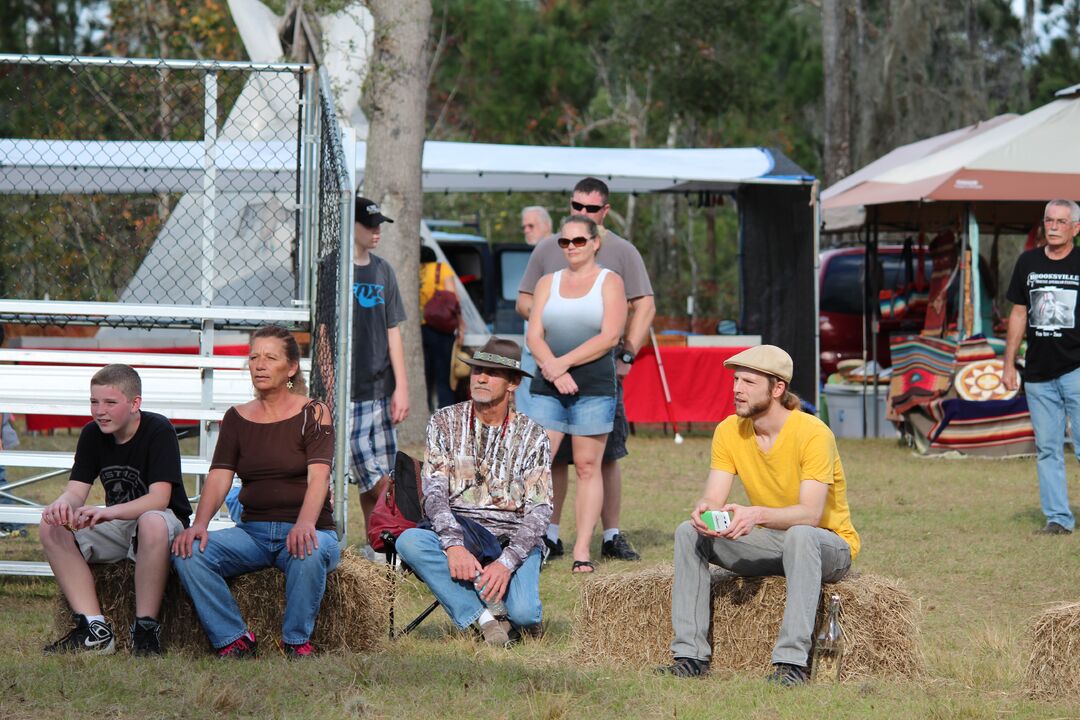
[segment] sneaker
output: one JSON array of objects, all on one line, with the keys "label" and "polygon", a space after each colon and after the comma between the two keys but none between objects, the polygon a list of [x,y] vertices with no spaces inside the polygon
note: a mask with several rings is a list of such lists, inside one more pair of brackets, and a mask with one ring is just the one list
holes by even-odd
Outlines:
[{"label": "sneaker", "polygon": [[28,536],[28,531],[25,525],[19,524],[10,524],[4,523],[0,525],[0,539],[7,538],[24,538]]},{"label": "sneaker", "polygon": [[249,630],[242,636],[231,643],[217,650],[217,654],[219,658],[253,658],[257,656],[257,642],[253,633]]},{"label": "sneaker", "polygon": [[1035,534],[1044,535],[1067,535],[1072,533],[1072,531],[1058,523],[1053,521],[1048,521],[1044,527],[1036,531]]},{"label": "sneaker", "polygon": [[130,629],[130,650],[133,655],[140,656],[160,655],[164,654],[160,640],[160,634],[161,628],[160,624],[156,619],[148,617],[137,617]]},{"label": "sneaker", "polygon": [[547,559],[552,559],[564,556],[564,548],[561,539],[557,540],[553,542],[545,535],[543,539],[544,544],[547,549]]},{"label": "sneaker", "polygon": [[809,673],[807,668],[793,664],[781,663],[774,663],[772,672],[766,679],[769,683],[781,685],[785,687],[792,687],[805,684],[809,682]]},{"label": "sneaker", "polygon": [[315,649],[309,640],[301,644],[294,644],[282,643],[282,648],[285,656],[291,659],[302,659],[314,657],[316,653]]},{"label": "sneaker", "polygon": [[693,658],[677,657],[672,665],[668,666],[662,666],[656,669],[655,673],[659,675],[670,675],[681,678],[685,678],[700,677],[708,673],[709,667],[709,662]]},{"label": "sneaker", "polygon": [[71,652],[86,652],[103,655],[112,654],[115,650],[115,637],[109,623],[96,620],[89,622],[84,614],[72,614],[77,625],[67,635],[44,648],[44,652],[48,654]]},{"label": "sneaker", "polygon": [[610,559],[614,559],[632,561],[640,560],[640,556],[622,533],[614,535],[613,540],[603,542],[601,552],[602,557]]},{"label": "sneaker", "polygon": [[510,639],[506,630],[498,620],[491,620],[481,624],[480,629],[485,643],[492,646],[504,648],[510,646]]}]

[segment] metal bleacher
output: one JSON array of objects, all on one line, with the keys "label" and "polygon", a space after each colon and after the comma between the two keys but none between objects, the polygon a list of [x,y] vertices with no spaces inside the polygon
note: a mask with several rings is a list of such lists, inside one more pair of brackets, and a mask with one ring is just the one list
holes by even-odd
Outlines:
[{"label": "metal bleacher", "polygon": [[[199,426],[199,453],[181,457],[182,473],[196,476],[196,491],[192,500],[197,502],[203,479],[208,472],[221,419],[228,408],[251,399],[252,393],[245,356],[212,354],[215,322],[237,322],[233,308],[191,308],[187,312],[203,325],[200,354],[180,353],[0,348],[0,412],[84,417],[89,414],[89,380],[95,372],[109,363],[129,364],[139,372],[143,384],[142,407],[179,422]],[[42,473],[6,484],[0,491],[0,497],[13,504],[0,504],[0,523],[39,524],[43,506],[20,495],[21,488],[68,472],[73,464],[74,452],[31,450],[1,450],[0,467],[37,468]],[[0,561],[0,574],[52,576],[48,563],[25,561]],[[295,322],[307,319],[307,310],[264,309],[259,319],[265,322]],[[28,301],[0,300],[0,315],[17,310],[26,314]],[[45,301],[34,307],[35,313],[60,313],[56,306]],[[211,530],[232,525],[231,520],[220,515],[211,523]],[[310,373],[310,359],[302,360],[302,371]],[[71,316],[72,308],[62,308],[66,318]],[[85,305],[82,314],[97,312]],[[129,309],[124,315],[140,311]]]}]

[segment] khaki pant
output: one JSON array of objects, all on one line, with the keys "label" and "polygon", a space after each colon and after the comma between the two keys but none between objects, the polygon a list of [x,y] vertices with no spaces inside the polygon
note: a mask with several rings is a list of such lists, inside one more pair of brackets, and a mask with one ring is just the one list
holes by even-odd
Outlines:
[{"label": "khaki pant", "polygon": [[[84,559],[89,563],[112,563],[126,558],[135,561],[137,546],[137,529],[138,519],[134,520],[115,520],[97,524],[95,527],[81,529],[74,532],[75,539]],[[171,509],[147,511],[144,515],[159,515],[165,520],[168,533],[168,542],[170,546],[177,535],[183,531],[183,526]]]},{"label": "khaki pant", "polygon": [[[778,639],[772,653],[772,662],[807,666],[822,581],[835,582],[845,577],[851,565],[850,547],[838,534],[821,528],[802,525],[783,531],[758,527],[736,540],[704,537],[687,521],[678,527],[675,535],[674,578],[672,593],[672,617],[674,636],[671,649],[674,656],[709,661],[713,650],[708,637],[712,613],[710,563],[718,565],[740,576],[785,576],[787,581],[786,605]],[[714,632],[722,639],[726,628],[715,628]]]}]

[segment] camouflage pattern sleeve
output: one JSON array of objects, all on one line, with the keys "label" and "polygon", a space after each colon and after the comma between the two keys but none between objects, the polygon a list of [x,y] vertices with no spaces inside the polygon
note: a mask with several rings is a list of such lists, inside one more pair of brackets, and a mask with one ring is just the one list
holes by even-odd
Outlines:
[{"label": "camouflage pattern sleeve", "polygon": [[454,471],[451,432],[452,425],[448,420],[448,413],[439,412],[434,414],[429,422],[426,435],[427,439],[422,474],[424,494],[424,510],[440,540],[440,545],[444,550],[451,546],[464,546],[463,533],[451,510],[449,496],[450,477]]},{"label": "camouflage pattern sleeve", "polygon": [[520,524],[498,560],[512,572],[521,565],[532,550],[540,544],[552,513],[551,449],[547,435],[539,425],[532,423],[527,438],[527,453],[522,465],[525,492],[523,516]]}]

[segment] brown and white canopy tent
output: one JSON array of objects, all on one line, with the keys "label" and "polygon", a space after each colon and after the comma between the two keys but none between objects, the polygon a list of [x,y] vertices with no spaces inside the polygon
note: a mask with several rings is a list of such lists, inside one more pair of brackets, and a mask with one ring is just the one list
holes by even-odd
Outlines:
[{"label": "brown and white canopy tent", "polygon": [[[860,229],[867,246],[867,268],[876,266],[879,231],[909,231],[954,228],[961,239],[961,258],[967,250],[978,256],[980,231],[1026,233],[1041,217],[1045,203],[1052,198],[1080,199],[1080,84],[1058,92],[1054,101],[1018,117],[999,117],[899,149],[822,193],[822,215],[835,218],[825,231]],[[971,323],[965,327],[962,320],[959,327],[961,339],[982,332],[978,292],[969,300],[975,305]],[[871,277],[865,288],[867,308],[877,305],[878,290]],[[978,263],[971,263],[972,282],[961,276],[961,288],[979,287]],[[867,346],[876,354],[876,331],[868,313]],[[841,220],[845,212],[856,217],[855,222]]]},{"label": "brown and white canopy tent", "polygon": [[[1038,219],[1038,206],[1055,197],[1076,198],[1080,196],[1080,84],[1058,92],[1056,100],[1019,117],[1002,116],[906,147],[913,155],[928,148],[930,152],[898,164],[884,161],[882,170],[842,181],[821,194],[825,214],[844,208],[864,207],[877,215],[873,223],[885,228],[912,229],[955,216],[958,209],[970,208],[983,228],[1005,225],[1028,227]],[[856,175],[874,168],[872,164]],[[895,156],[891,153],[878,163]]]}]

